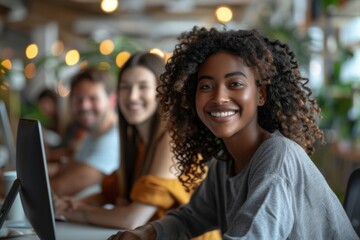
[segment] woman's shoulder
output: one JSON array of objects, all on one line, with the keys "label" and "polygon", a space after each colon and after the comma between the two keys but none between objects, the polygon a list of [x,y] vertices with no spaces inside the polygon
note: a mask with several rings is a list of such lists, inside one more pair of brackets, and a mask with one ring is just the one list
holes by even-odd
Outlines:
[{"label": "woman's shoulder", "polygon": [[264,141],[262,145],[260,145],[259,150],[268,151],[272,153],[276,152],[293,151],[304,151],[304,149],[297,143],[291,139],[287,137],[285,137],[280,131],[276,131],[272,133],[271,133],[270,137],[266,140]]},{"label": "woman's shoulder", "polygon": [[276,132],[272,133],[270,138],[265,141],[259,148],[254,155],[250,165],[252,170],[263,171],[268,173],[281,172],[285,168],[298,168],[295,166],[301,165],[305,162],[309,161],[309,157],[301,146],[294,141],[284,136],[280,132]]}]

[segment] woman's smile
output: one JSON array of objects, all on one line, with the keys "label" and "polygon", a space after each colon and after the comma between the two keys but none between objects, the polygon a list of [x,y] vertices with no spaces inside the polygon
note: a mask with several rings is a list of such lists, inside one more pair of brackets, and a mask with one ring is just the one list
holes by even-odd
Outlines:
[{"label": "woman's smile", "polygon": [[213,117],[220,118],[224,118],[229,117],[235,115],[236,112],[234,111],[226,111],[222,112],[218,111],[220,112],[210,112],[210,115]]}]

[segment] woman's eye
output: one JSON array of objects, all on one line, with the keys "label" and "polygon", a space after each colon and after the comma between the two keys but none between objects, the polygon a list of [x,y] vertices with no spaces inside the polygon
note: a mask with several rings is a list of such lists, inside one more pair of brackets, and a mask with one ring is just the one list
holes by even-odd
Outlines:
[{"label": "woman's eye", "polygon": [[240,87],[244,86],[244,83],[240,81],[235,81],[237,82],[233,82],[229,85],[232,87]]},{"label": "woman's eye", "polygon": [[201,84],[201,86],[200,84],[198,88],[201,90],[206,90],[211,88],[211,86],[207,84]]}]

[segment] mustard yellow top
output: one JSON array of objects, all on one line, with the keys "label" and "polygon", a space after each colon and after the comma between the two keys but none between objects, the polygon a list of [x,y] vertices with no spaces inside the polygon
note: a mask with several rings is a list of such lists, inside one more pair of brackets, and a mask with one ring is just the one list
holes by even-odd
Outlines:
[{"label": "mustard yellow top", "polygon": [[158,210],[152,220],[154,220],[163,216],[164,216],[169,209],[177,208],[179,206],[188,202],[190,198],[191,194],[186,192],[184,188],[178,179],[166,179],[151,175],[147,175],[140,177],[138,181],[134,183],[131,193],[131,200],[159,207]]}]

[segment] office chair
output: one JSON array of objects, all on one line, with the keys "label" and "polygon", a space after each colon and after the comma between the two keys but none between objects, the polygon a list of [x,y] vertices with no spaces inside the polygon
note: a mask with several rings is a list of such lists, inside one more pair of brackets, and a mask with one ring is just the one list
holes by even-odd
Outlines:
[{"label": "office chair", "polygon": [[346,212],[358,236],[360,236],[360,168],[357,168],[352,172],[348,181],[347,188],[346,190],[344,203],[343,205]]}]

